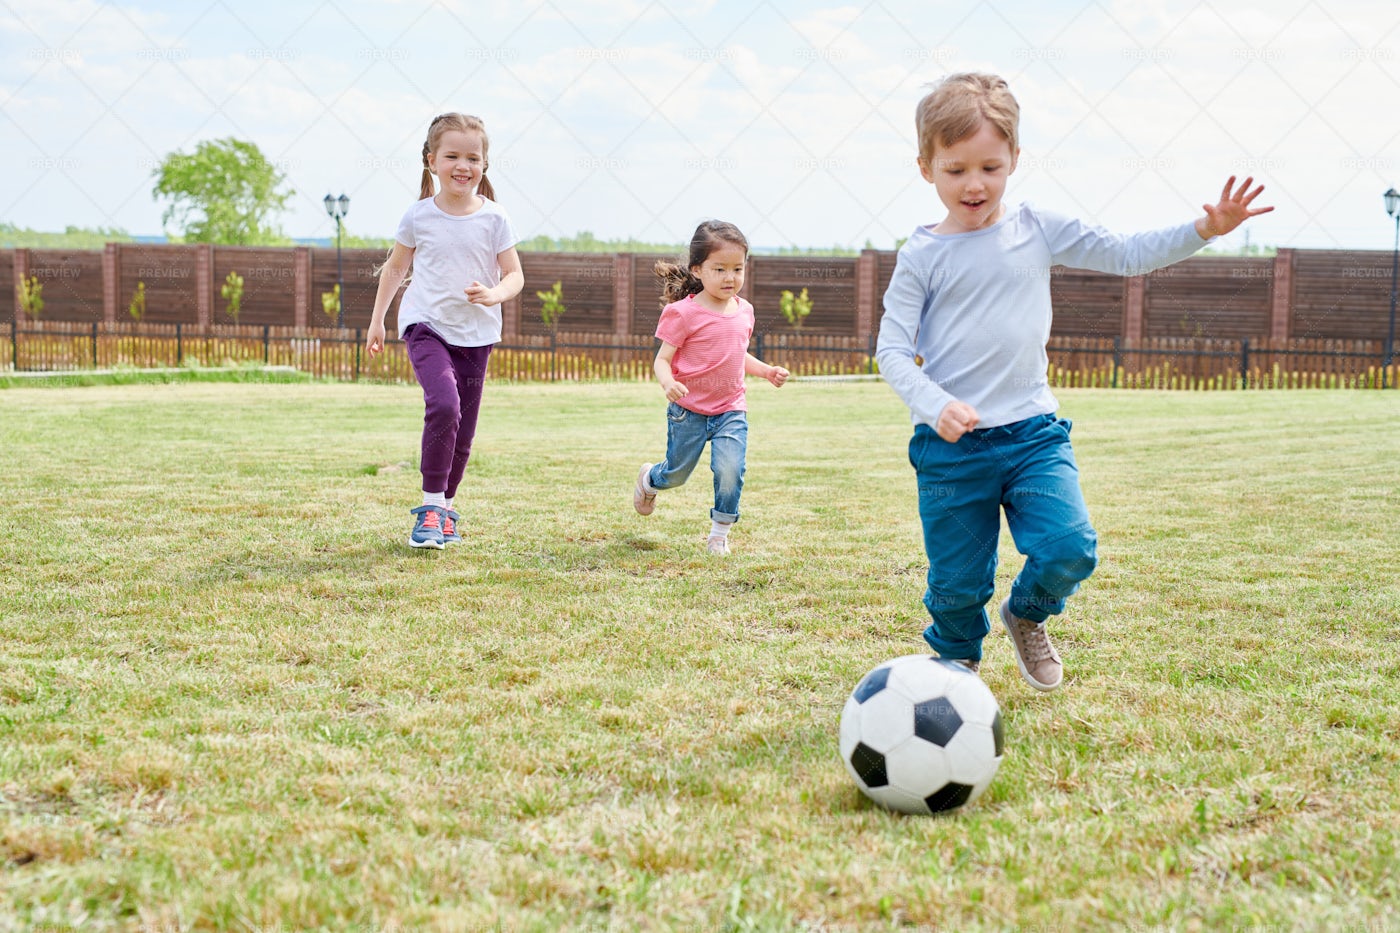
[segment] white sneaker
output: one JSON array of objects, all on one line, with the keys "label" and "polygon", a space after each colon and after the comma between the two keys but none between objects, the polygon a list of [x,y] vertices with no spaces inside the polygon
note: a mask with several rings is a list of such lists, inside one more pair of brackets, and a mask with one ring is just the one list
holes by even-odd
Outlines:
[{"label": "white sneaker", "polygon": [[725,556],[730,554],[727,536],[712,535],[707,538],[706,547],[707,553],[711,555],[716,555]]},{"label": "white sneaker", "polygon": [[654,509],[656,496],[655,492],[647,493],[647,477],[654,464],[644,463],[640,470],[634,487],[633,504],[636,511],[643,516],[651,514]]}]

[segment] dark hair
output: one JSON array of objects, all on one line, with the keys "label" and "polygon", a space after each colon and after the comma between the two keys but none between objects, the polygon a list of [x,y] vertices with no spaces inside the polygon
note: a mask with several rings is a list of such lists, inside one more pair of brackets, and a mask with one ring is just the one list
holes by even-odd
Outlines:
[{"label": "dark hair", "polygon": [[484,174],[489,166],[489,137],[480,117],[454,112],[437,115],[432,121],[422,149],[422,170],[420,190],[420,200],[434,195],[433,175],[429,167],[429,155],[436,151],[444,133],[451,130],[480,133],[482,142],[482,154],[485,162],[477,192],[485,198],[495,200],[494,189]]},{"label": "dark hair", "polygon": [[662,307],[700,292],[703,288],[700,279],[692,273],[693,268],[702,265],[709,256],[724,245],[733,245],[742,248],[747,256],[749,249],[748,241],[735,225],[723,221],[711,220],[702,223],[697,227],[690,243],[688,262],[684,267],[678,263],[660,260],[655,263],[654,271],[662,281],[662,293],[660,300]]}]

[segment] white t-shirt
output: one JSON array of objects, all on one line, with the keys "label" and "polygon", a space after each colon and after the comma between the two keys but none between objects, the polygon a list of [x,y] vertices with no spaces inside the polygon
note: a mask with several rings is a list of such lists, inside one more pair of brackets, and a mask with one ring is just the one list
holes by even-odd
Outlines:
[{"label": "white t-shirt", "polygon": [[394,239],[414,251],[412,275],[398,310],[399,336],[413,323],[427,324],[448,343],[455,346],[484,346],[501,341],[502,323],[500,305],[488,307],[469,302],[464,291],[474,280],[492,288],[501,280],[497,255],[516,245],[518,239],[507,215],[496,203],[483,197],[483,207],[471,214],[458,216],[446,213],[429,197],[416,202],[403,216]]}]

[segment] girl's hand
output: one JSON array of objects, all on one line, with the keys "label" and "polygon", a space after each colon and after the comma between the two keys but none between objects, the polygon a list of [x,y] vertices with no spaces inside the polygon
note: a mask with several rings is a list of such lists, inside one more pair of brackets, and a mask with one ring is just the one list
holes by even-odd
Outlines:
[{"label": "girl's hand", "polygon": [[1236,178],[1232,174],[1225,184],[1219,202],[1215,205],[1202,205],[1207,215],[1196,220],[1196,229],[1202,239],[1223,236],[1233,231],[1247,219],[1274,210],[1272,206],[1253,209],[1249,206],[1265,188],[1261,184],[1252,191],[1248,190],[1253,181],[1253,177],[1247,177],[1237,190],[1232,190]]},{"label": "girl's hand", "polygon": [[366,350],[371,359],[383,351],[386,335],[384,323],[372,321],[367,330],[366,341]]},{"label": "girl's hand", "polygon": [[784,368],[777,366],[772,366],[766,377],[771,384],[776,387],[781,387],[788,379],[790,375],[789,371]]},{"label": "girl's hand", "polygon": [[676,402],[688,394],[688,387],[678,381],[673,381],[663,388],[668,402]]},{"label": "girl's hand", "polygon": [[502,299],[496,289],[487,287],[478,281],[475,281],[463,291],[470,301],[479,305],[490,307],[501,303]]},{"label": "girl's hand", "polygon": [[945,406],[939,416],[935,429],[940,438],[950,443],[955,443],[967,432],[974,429],[980,420],[980,416],[970,404],[955,400]]}]

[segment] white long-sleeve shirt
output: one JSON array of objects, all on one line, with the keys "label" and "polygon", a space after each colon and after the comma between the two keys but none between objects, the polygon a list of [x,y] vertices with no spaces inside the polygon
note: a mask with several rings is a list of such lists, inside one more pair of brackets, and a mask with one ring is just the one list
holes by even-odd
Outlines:
[{"label": "white long-sleeve shirt", "polygon": [[918,227],[898,252],[896,267],[885,294],[876,355],[881,374],[910,409],[913,422],[934,425],[946,404],[956,399],[975,407],[980,417],[978,428],[996,427],[1057,410],[1058,403],[1048,386],[1048,359],[1045,348],[1051,332],[1050,270],[1054,264],[1121,275],[1141,275],[1188,257],[1206,245],[1191,223],[1132,235],[1118,235],[1023,203],[988,228],[960,234],[934,234],[926,227]]}]

